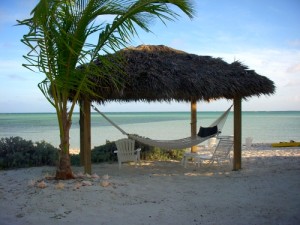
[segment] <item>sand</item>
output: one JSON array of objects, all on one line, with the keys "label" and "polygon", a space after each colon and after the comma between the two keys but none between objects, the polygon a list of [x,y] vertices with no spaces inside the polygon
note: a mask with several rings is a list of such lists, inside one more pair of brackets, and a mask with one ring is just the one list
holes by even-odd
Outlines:
[{"label": "sand", "polygon": [[[70,224],[74,225],[91,224],[183,224],[240,224],[300,224],[300,148],[272,148],[267,144],[255,144],[252,149],[243,149],[242,171],[232,171],[231,165],[205,167],[197,168],[191,163],[185,169],[176,161],[160,162],[162,161],[144,162],[136,169],[134,165],[126,164],[119,171],[117,163],[111,164],[106,163],[93,165],[93,172],[100,176],[88,177],[82,175],[83,167],[73,167],[74,172],[80,176],[75,180],[65,181],[47,180],[55,171],[55,167],[40,167],[0,171],[0,225]],[[45,188],[36,187],[45,184]]]}]

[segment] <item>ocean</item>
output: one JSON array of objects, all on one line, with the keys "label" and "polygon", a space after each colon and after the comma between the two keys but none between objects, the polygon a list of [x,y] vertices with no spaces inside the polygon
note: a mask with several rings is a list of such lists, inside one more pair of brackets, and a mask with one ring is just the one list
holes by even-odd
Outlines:
[{"label": "ocean", "polygon": [[[190,136],[190,112],[145,112],[129,113],[125,113],[105,113],[106,115],[128,133],[137,134],[154,139],[178,139]],[[263,111],[255,112],[242,112],[242,141],[244,144],[246,137],[252,137],[254,143],[268,143],[293,140],[300,141],[300,111],[273,111],[267,112]],[[19,136],[27,140],[38,141],[45,141],[57,147],[59,144],[59,132],[56,114],[52,113],[2,113],[0,116],[0,138],[6,137]],[[91,125],[92,127],[92,147],[102,145],[107,141],[114,141],[126,137],[110,124],[100,115],[96,113],[92,113]],[[79,114],[74,112],[70,136],[70,147],[74,149],[79,149],[80,144],[79,137]],[[223,113],[221,112],[198,112],[197,117],[198,119],[197,126],[207,126]],[[222,135],[233,135],[233,114],[231,111],[222,131]]]}]

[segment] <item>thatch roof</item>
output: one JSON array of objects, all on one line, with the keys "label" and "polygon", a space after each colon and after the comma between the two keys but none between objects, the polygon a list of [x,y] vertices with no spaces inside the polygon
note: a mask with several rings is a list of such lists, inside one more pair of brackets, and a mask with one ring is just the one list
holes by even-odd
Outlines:
[{"label": "thatch roof", "polygon": [[[208,56],[200,56],[173,49],[162,45],[157,46],[145,45],[129,48],[121,50],[113,55],[103,57],[108,60],[118,63],[105,74],[106,79],[92,80],[97,83],[95,90],[100,97],[92,97],[91,100],[99,102],[114,101],[169,101],[173,100],[180,101],[190,101],[192,98],[196,100],[207,100],[223,98],[228,99],[232,99],[236,97],[247,98],[252,96],[269,95],[275,93],[275,87],[273,82],[267,78],[258,74],[254,70],[250,70],[239,62],[227,63],[220,58],[215,58]],[[111,85],[111,77],[118,77],[119,81],[119,87],[118,89]],[[101,59],[94,63],[98,66],[103,66]]]}]

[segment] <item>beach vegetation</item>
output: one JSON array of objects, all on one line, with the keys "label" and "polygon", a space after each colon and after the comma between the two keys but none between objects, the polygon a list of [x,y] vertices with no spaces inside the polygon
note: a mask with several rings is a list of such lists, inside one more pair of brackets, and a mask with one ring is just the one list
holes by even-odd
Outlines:
[{"label": "beach vegetation", "polygon": [[[186,150],[178,149],[168,150],[156,147],[150,146],[145,145],[138,142],[135,142],[135,149],[141,148],[142,149],[141,154],[141,159],[144,160],[158,160],[162,161],[167,160],[181,160],[185,151]],[[118,161],[117,154],[113,152],[118,149],[117,148],[114,142],[107,141],[106,144],[99,146],[94,147],[92,150],[91,158],[93,163],[110,162],[114,162]]]},{"label": "beach vegetation", "polygon": [[[118,161],[117,160],[117,155],[113,152],[117,149],[116,148],[115,142],[106,141],[108,142],[104,145],[96,146],[91,150],[91,162],[94,163],[101,163],[106,162],[110,163]],[[80,154],[71,154],[71,164],[74,165],[79,166],[81,165],[80,158]]]},{"label": "beach vegetation", "polygon": [[[4,169],[23,168],[37,166],[56,166],[58,162],[58,154],[59,150],[49,143],[44,141],[34,142],[30,140],[26,140],[20,137],[8,137],[0,139],[0,169]],[[155,147],[147,146],[136,142],[135,148],[142,148],[141,155],[141,160],[157,160],[161,161],[172,160],[181,160],[185,150],[166,150]],[[91,152],[91,159],[92,163],[112,163],[117,162],[117,154],[113,153],[117,149],[115,143],[107,140],[106,144],[94,147]],[[70,156],[71,164],[77,166],[81,166],[80,159],[80,154],[71,154]]]},{"label": "beach vegetation", "polygon": [[[135,149],[140,148],[142,149],[141,154],[141,159],[144,160],[158,160],[162,161],[169,160],[181,160],[185,151],[186,150],[180,149],[168,150],[142,144],[138,142],[135,142]],[[106,144],[99,146],[94,147],[92,150],[91,158],[93,163],[109,162],[110,163],[118,161],[117,154],[113,152],[118,149],[117,148],[114,142],[107,141]]]},{"label": "beach vegetation", "polygon": [[161,161],[176,160],[181,160],[185,151],[186,150],[180,149],[176,149],[168,150],[156,147],[153,147],[149,149],[149,150],[141,152],[141,159],[148,160],[157,160]]},{"label": "beach vegetation", "polygon": [[[151,24],[155,18],[164,23],[179,18],[179,11],[193,18],[193,7],[190,0],[59,0],[40,0],[31,13],[31,17],[18,22],[18,25],[26,26],[29,30],[23,37],[22,42],[29,48],[29,52],[23,57],[28,61],[24,66],[30,70],[43,73],[46,77],[37,85],[45,97],[56,110],[60,134],[60,148],[59,161],[56,173],[56,179],[70,179],[74,178],[71,167],[69,151],[70,142],[69,133],[72,123],[72,117],[75,107],[80,100],[80,96],[97,96],[95,89],[95,82],[91,82],[90,76],[96,79],[108,79],[108,85],[118,89],[119,85],[117,79],[107,77],[111,66],[117,67],[119,62],[109,62],[100,55],[113,53],[129,45],[132,40],[141,30],[149,32]],[[95,60],[100,60],[102,64],[101,68],[95,64]],[[96,39],[95,43],[91,41]]]},{"label": "beach vegetation", "polygon": [[117,154],[116,154],[113,152],[117,149],[115,143],[116,142],[111,142],[107,141],[106,145],[96,146],[92,149],[91,154],[92,162],[94,163],[109,162],[113,162],[117,161]]},{"label": "beach vegetation", "polygon": [[20,137],[9,137],[5,138],[0,138],[0,169],[19,168],[29,167],[36,166],[44,166],[46,165],[53,166],[57,164],[58,156],[58,149],[48,143],[44,141],[34,142],[30,140],[26,140]]}]

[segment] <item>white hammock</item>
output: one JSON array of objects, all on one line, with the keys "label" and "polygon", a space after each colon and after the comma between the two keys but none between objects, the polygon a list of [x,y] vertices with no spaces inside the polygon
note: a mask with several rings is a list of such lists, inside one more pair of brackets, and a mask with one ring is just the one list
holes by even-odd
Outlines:
[{"label": "white hammock", "polygon": [[143,137],[133,134],[129,134],[111,120],[103,113],[99,111],[96,107],[92,105],[93,109],[96,111],[121,132],[129,138],[150,146],[153,146],[166,149],[181,149],[191,147],[199,144],[213,137],[218,135],[221,131],[224,125],[232,106],[231,106],[218,118],[208,127],[218,126],[218,132],[215,134],[205,137],[201,137],[197,135],[194,137],[189,137],[181,139],[173,140],[154,140],[149,138]]}]

